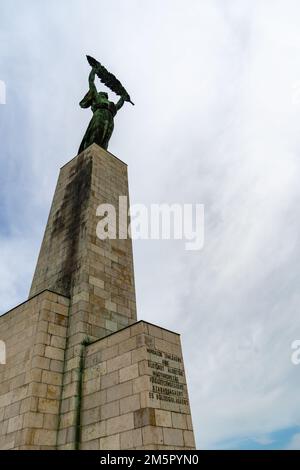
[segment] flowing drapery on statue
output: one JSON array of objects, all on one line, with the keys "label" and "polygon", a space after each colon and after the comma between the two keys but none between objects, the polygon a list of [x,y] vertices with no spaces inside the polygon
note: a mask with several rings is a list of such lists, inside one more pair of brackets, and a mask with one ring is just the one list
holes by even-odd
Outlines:
[{"label": "flowing drapery on statue", "polygon": [[[108,144],[114,128],[114,118],[117,112],[123,105],[125,101],[132,103],[129,95],[116,77],[105,69],[100,63],[88,55],[87,59],[92,68],[89,77],[89,90],[80,103],[81,108],[86,108],[91,107],[93,115],[82,141],[78,152],[80,153],[93,143],[97,144],[104,149],[108,149]],[[121,97],[117,103],[109,101],[108,94],[104,92],[98,92],[95,83],[95,78],[96,74],[100,78],[101,82],[107,86],[113,91]]]}]

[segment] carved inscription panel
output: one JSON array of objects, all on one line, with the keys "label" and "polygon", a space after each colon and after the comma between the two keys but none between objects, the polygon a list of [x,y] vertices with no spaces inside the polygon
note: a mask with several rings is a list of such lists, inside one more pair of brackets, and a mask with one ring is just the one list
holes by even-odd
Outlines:
[{"label": "carved inscription panel", "polygon": [[147,351],[149,353],[148,366],[152,373],[150,378],[152,389],[149,393],[149,398],[168,402],[181,405],[188,405],[187,390],[185,380],[182,358],[176,355],[167,353],[158,349],[152,349],[148,348]]}]

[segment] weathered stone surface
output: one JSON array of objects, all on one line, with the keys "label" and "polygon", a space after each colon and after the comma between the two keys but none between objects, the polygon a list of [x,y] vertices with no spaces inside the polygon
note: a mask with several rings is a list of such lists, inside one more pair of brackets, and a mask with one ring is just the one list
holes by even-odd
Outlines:
[{"label": "weathered stone surface", "polygon": [[[72,298],[72,310],[71,315],[75,314],[75,305],[82,301],[87,303],[89,316],[100,313],[99,306],[104,320],[103,328],[111,332],[136,321],[135,293],[131,239],[101,240],[96,236],[96,227],[100,217],[95,216],[98,204],[105,203],[115,204],[117,218],[119,214],[119,196],[128,196],[128,188],[127,165],[117,158],[94,143],[86,150],[61,168],[59,177],[30,292],[30,297],[46,289],[51,290]],[[90,333],[87,329],[87,325],[83,322],[83,331],[98,339],[98,333],[93,334],[93,322]],[[73,323],[75,328],[75,317]]]},{"label": "weathered stone surface", "polygon": [[[116,449],[141,449],[145,448],[168,449],[191,449],[195,448],[193,436],[187,390],[182,356],[179,338],[177,334],[162,329],[146,322],[139,322],[130,326],[96,342],[86,348],[85,364],[89,366],[84,370],[83,382],[90,373],[89,367],[93,364],[93,378],[101,383],[101,388],[106,390],[106,395],[90,394],[93,398],[94,409],[101,409],[101,419],[105,426],[105,434],[100,441],[98,448],[106,448],[108,442]],[[85,424],[89,419],[91,401],[88,393],[83,395],[82,404],[82,425],[85,430]],[[108,358],[103,353],[110,348],[114,348]],[[128,351],[128,344],[136,344],[135,348]],[[160,341],[156,347],[156,338]]]},{"label": "weathered stone surface", "polygon": [[[57,367],[58,363],[63,364],[64,352],[66,337],[66,327],[63,331],[65,335],[56,336],[56,327],[60,327],[61,319],[59,315],[65,317],[68,312],[68,299],[48,291],[45,291],[0,317],[0,338],[6,342],[7,359],[5,365],[0,366],[0,449],[54,448],[56,443],[59,404],[62,382],[62,367]],[[55,371],[50,371],[51,359],[45,356],[47,345],[54,338],[59,338],[59,345],[53,342],[51,348],[51,355],[57,357]]]},{"label": "weathered stone surface", "polygon": [[0,365],[0,449],[173,449],[192,449],[195,445],[179,335],[143,321],[136,322],[135,291],[131,240],[99,240],[96,236],[97,217],[96,210],[100,203],[113,203],[118,210],[118,197],[128,195],[127,167],[124,163],[96,145],[91,146],[61,169],[28,301],[0,317],[0,339],[5,341],[7,348],[7,365]]}]

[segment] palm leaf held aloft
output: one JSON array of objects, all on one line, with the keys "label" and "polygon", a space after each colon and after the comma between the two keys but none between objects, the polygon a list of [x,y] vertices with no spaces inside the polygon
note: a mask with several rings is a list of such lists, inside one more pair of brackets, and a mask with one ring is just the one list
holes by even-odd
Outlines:
[{"label": "palm leaf held aloft", "polygon": [[87,55],[87,59],[90,65],[94,68],[97,75],[102,83],[106,85],[109,88],[115,93],[120,96],[126,101],[134,105],[134,103],[132,102],[128,93],[119,80],[111,73],[99,62],[91,56]]}]

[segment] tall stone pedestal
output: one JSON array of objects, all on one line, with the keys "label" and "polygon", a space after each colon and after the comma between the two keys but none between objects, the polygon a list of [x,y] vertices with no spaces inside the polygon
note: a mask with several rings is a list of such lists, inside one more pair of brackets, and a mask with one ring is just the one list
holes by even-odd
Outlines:
[{"label": "tall stone pedestal", "polygon": [[142,321],[137,323],[132,250],[131,239],[100,240],[95,233],[99,218],[96,214],[97,207],[103,203],[114,204],[118,218],[119,196],[128,196],[127,166],[113,155],[94,144],[63,167],[60,173],[28,301],[17,307],[0,318],[0,339],[6,341],[7,353],[6,365],[0,365],[0,449],[193,449],[194,441],[189,404],[179,335]]}]

